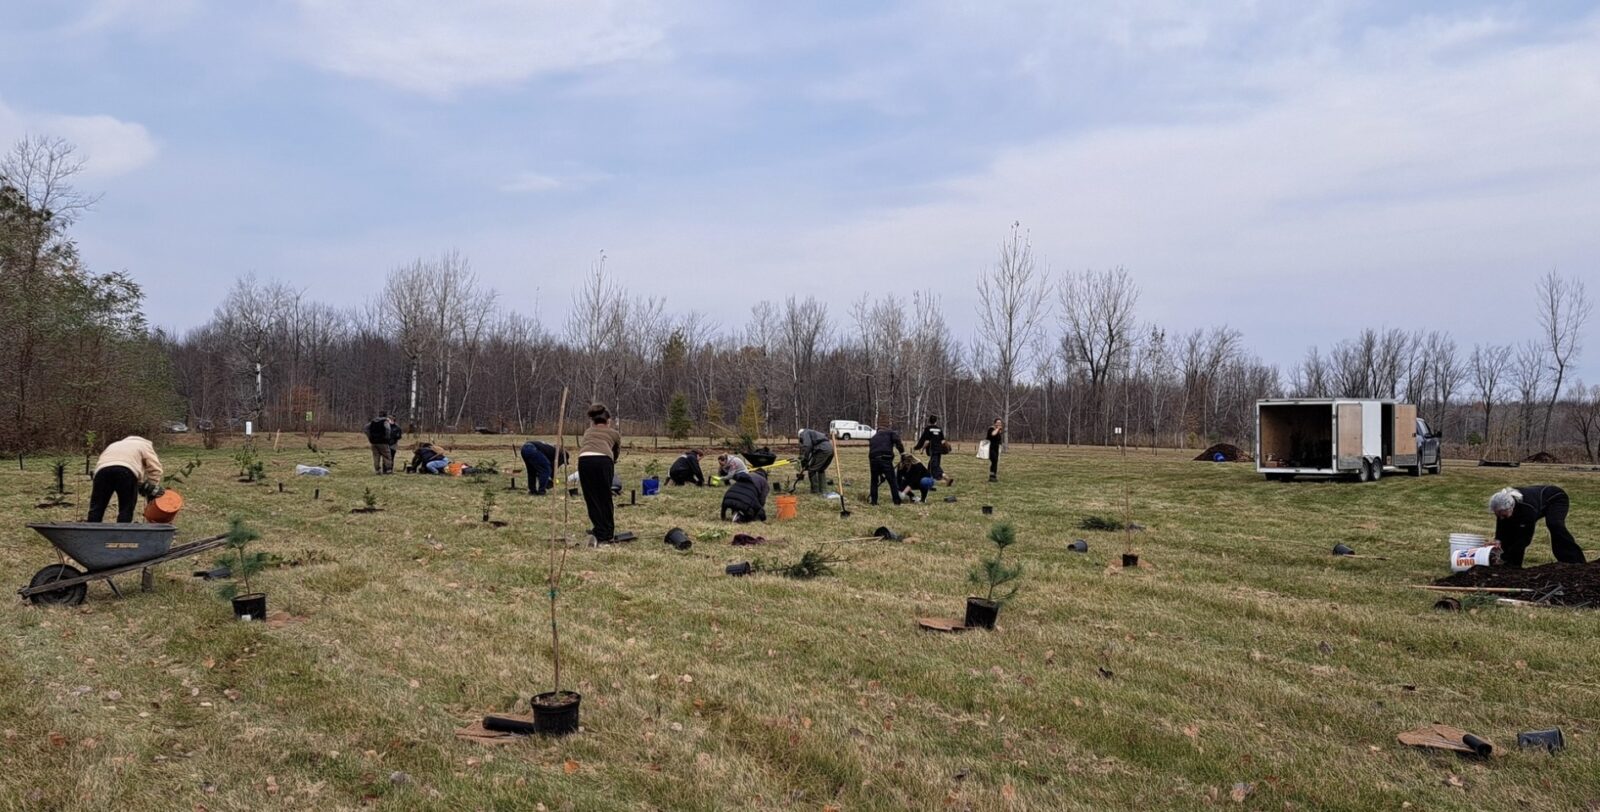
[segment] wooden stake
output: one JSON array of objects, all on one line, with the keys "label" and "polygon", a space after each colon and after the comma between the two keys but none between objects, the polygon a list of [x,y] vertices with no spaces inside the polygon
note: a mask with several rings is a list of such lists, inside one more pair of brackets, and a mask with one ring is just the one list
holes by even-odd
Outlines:
[{"label": "wooden stake", "polygon": [[835,458],[836,491],[840,498],[840,514],[846,513],[845,486],[842,471],[842,448],[834,431],[830,428],[830,436]]},{"label": "wooden stake", "polygon": [[1411,588],[1442,592],[1483,593],[1502,593],[1506,594],[1519,593],[1533,593],[1535,589],[1523,588],[1476,587],[1463,587],[1428,585],[1411,585]]},{"label": "wooden stake", "polygon": [[[561,680],[561,667],[557,618],[557,594],[566,559],[568,545],[561,543],[558,561],[554,501],[550,506],[550,533],[549,546],[550,560],[549,579],[550,621],[552,633],[552,652],[554,676],[554,692],[559,695]],[[564,421],[569,389],[563,387],[558,414],[558,430],[555,463],[561,461],[564,445]],[[562,532],[565,536],[568,521],[567,500],[564,496],[561,500],[562,506]]]}]

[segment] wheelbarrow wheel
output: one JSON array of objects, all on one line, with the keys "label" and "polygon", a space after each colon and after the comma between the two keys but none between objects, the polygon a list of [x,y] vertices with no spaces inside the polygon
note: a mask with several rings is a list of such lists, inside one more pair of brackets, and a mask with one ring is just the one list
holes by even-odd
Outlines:
[{"label": "wheelbarrow wheel", "polygon": [[[36,605],[58,605],[75,606],[84,602],[87,591],[87,584],[81,583],[67,587],[36,593],[29,596],[29,600]],[[45,567],[37,572],[30,582],[30,588],[45,586],[53,582],[80,577],[85,574],[72,566],[63,564],[56,564]]]}]

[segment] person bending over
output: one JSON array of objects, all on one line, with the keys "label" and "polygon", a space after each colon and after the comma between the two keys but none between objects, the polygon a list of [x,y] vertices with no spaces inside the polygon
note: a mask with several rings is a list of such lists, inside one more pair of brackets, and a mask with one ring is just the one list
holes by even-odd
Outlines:
[{"label": "person bending over", "polygon": [[1568,563],[1585,563],[1585,555],[1566,526],[1570,499],[1564,490],[1554,485],[1535,485],[1519,488],[1505,488],[1491,496],[1488,504],[1490,512],[1496,516],[1495,543],[1501,547],[1503,565],[1521,567],[1526,549],[1531,545],[1538,520],[1543,519],[1550,534],[1552,551],[1558,561]]},{"label": "person bending over", "polygon": [[731,511],[734,523],[757,521],[765,522],[767,518],[764,507],[769,491],[769,484],[766,478],[758,472],[741,472],[734,475],[721,503],[721,520],[728,520]]},{"label": "person bending over", "polygon": [[682,486],[692,483],[697,486],[704,486],[705,479],[700,462],[701,452],[696,449],[690,449],[675,460],[669,470],[668,476],[669,480],[673,485]]},{"label": "person bending over", "polygon": [[141,493],[153,499],[165,492],[161,485],[163,468],[150,440],[136,436],[128,436],[107,446],[99,457],[94,472],[87,522],[101,523],[113,495],[118,499],[117,523],[129,523],[133,521],[137,497]]}]

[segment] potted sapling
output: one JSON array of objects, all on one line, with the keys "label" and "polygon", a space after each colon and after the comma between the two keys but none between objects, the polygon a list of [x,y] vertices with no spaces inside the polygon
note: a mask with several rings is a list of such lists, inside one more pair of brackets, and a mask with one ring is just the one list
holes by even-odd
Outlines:
[{"label": "potted sapling", "polygon": [[1004,551],[1016,541],[1014,528],[1010,523],[1000,522],[990,528],[987,538],[995,547],[994,557],[980,559],[979,564],[969,572],[969,581],[984,592],[983,597],[968,596],[964,623],[968,628],[978,627],[993,630],[1000,608],[1016,594],[1018,588],[1013,584],[1008,591],[1004,588],[1021,577],[1022,569],[1020,563],[1007,564],[1004,559]]},{"label": "potted sapling", "polygon": [[659,459],[652,457],[644,465],[645,478],[641,481],[641,490],[644,496],[656,495],[659,491],[660,485],[659,475],[660,471],[660,463]]},{"label": "potted sapling", "polygon": [[259,551],[251,551],[247,548],[251,542],[260,539],[260,533],[246,525],[241,518],[231,518],[225,544],[231,552],[226,565],[238,582],[227,584],[218,590],[225,599],[231,600],[236,618],[245,621],[266,619],[267,595],[251,591],[250,577],[260,572],[268,563],[269,554]]}]

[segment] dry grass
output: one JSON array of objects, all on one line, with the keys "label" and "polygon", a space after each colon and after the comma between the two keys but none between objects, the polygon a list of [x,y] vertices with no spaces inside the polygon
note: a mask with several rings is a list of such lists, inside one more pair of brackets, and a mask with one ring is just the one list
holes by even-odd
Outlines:
[{"label": "dry grass", "polygon": [[[999,486],[983,484],[982,462],[963,454],[950,459],[958,503],[869,508],[855,501],[848,521],[822,500],[802,496],[799,520],[762,527],[793,558],[810,542],[867,534],[880,523],[914,535],[907,543],[858,542],[835,578],[720,577],[726,562],[780,553],[700,540],[685,554],[659,542],[672,525],[699,535],[714,528],[719,489],[674,489],[618,516],[642,540],[617,547],[574,550],[563,595],[565,669],[584,696],[582,735],[491,749],[455,740],[451,731],[485,712],[522,708],[551,678],[544,596],[545,501],[501,492],[495,530],[478,522],[482,485],[432,477],[370,475],[366,451],[351,437],[332,478],[291,480],[292,465],[329,455],[269,453],[269,481],[284,478],[292,493],[234,482],[226,451],[211,452],[186,486],[185,536],[218,533],[235,513],[264,531],[263,549],[287,556],[313,549],[333,560],[260,575],[273,606],[306,618],[278,629],[235,622],[211,588],[187,574],[210,560],[175,562],[158,570],[156,591],[116,600],[99,584],[82,610],[37,609],[13,600],[0,615],[0,809],[539,809],[1183,809],[1227,805],[1236,784],[1250,784],[1245,809],[1572,809],[1600,796],[1596,615],[1582,611],[1485,609],[1470,615],[1435,614],[1428,594],[1405,588],[1442,572],[1447,532],[1488,527],[1481,501],[1506,478],[1560,482],[1574,495],[1573,531],[1595,551],[1600,528],[1600,477],[1562,471],[1447,469],[1445,476],[1369,484],[1264,483],[1248,466],[1195,463],[1176,451],[1152,458],[1078,449],[1023,449],[1005,459]],[[994,632],[941,635],[915,630],[917,615],[960,615],[967,570],[984,549],[982,503],[1018,526],[1023,589]],[[79,477],[72,509],[34,509],[50,478],[43,459],[0,473],[0,564],[16,587],[53,556],[24,521],[78,518],[88,483]],[[1495,740],[1503,754],[1483,764],[1399,747],[1395,732],[1433,720],[1455,724]],[[1133,482],[1134,543],[1151,568],[1109,571],[1125,536],[1074,529],[1088,513],[1120,516],[1122,482]],[[1516,731],[1562,725],[1570,747],[1557,757],[1514,750]],[[862,452],[845,450],[851,497],[860,498],[867,472]],[[1391,560],[1337,560],[1327,553],[1336,540]],[[351,515],[369,485],[380,494],[381,514]],[[623,478],[637,483],[646,453],[624,457]],[[511,467],[510,450],[463,453]],[[1064,551],[1072,537],[1088,537],[1088,556]],[[1542,530],[1530,564],[1550,559]],[[193,452],[170,450],[169,468]]]}]

